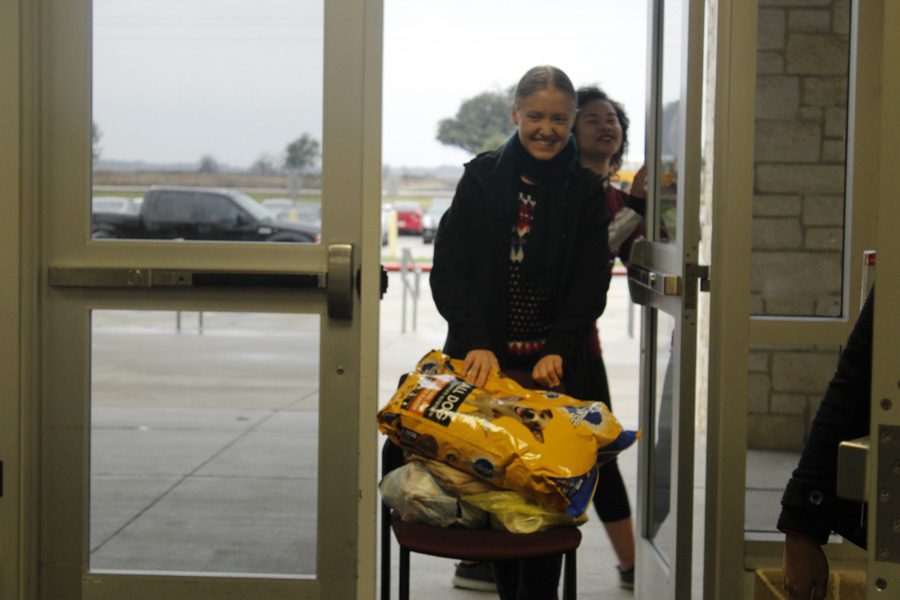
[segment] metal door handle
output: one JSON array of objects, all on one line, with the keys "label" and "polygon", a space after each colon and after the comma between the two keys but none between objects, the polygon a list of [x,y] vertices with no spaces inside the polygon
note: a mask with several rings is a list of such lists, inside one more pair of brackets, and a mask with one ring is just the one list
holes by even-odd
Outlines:
[{"label": "metal door handle", "polygon": [[868,501],[868,467],[870,443],[869,435],[857,439],[840,442],[838,449],[836,488],[836,495],[840,498],[862,502]]},{"label": "metal door handle", "polygon": [[352,319],[353,313],[353,246],[349,244],[330,244],[328,248],[328,267],[326,291],[327,295],[328,314],[331,319]]},{"label": "metal door handle", "polygon": [[84,268],[50,267],[48,273],[50,286],[60,287],[121,288],[186,287],[270,287],[293,288],[324,288],[324,274],[316,273],[286,273],[169,269],[141,268]]},{"label": "metal door handle", "polygon": [[647,288],[657,293],[668,296],[678,296],[681,292],[681,277],[677,275],[662,273],[636,265],[629,265],[628,270],[629,281]]},{"label": "metal door handle", "polygon": [[50,267],[48,271],[49,285],[56,287],[122,288],[211,287],[254,287],[307,289],[314,288],[324,288],[326,292],[329,317],[333,319],[353,319],[353,246],[349,244],[332,244],[328,246],[327,272],[274,272],[137,268],[112,268]]}]

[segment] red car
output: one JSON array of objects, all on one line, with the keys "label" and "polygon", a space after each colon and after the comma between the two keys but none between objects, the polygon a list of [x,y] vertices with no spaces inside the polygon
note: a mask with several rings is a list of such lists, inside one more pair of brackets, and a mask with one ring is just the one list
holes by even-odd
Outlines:
[{"label": "red car", "polygon": [[397,201],[392,204],[397,213],[397,221],[398,233],[420,235],[423,229],[423,210],[420,204],[412,201]]}]

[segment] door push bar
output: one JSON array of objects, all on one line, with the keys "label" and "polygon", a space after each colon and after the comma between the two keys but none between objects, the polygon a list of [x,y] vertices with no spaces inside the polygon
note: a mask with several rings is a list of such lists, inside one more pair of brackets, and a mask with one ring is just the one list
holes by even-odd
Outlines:
[{"label": "door push bar", "polygon": [[[690,304],[695,304],[696,298],[696,286],[689,285],[685,287],[682,275],[660,272],[650,267],[653,263],[652,256],[653,247],[651,242],[647,240],[636,240],[632,246],[628,268],[629,291],[633,301],[642,305],[651,305],[655,296],[680,296],[687,293],[692,299]],[[690,281],[694,279],[699,280],[700,291],[709,291],[709,267],[703,265],[685,264],[685,277]]]},{"label": "door push bar", "polygon": [[670,296],[678,296],[681,292],[681,277],[677,275],[662,273],[648,269],[644,267],[635,265],[629,265],[628,270],[629,281],[635,283],[661,295]]},{"label": "door push bar", "polygon": [[248,272],[225,270],[203,270],[136,268],[110,268],[50,267],[48,271],[49,285],[56,287],[123,288],[219,287],[233,287],[250,288],[255,287],[305,289],[324,288],[326,293],[329,317],[333,319],[351,319],[353,315],[353,246],[349,244],[330,244],[327,250],[327,272]]}]

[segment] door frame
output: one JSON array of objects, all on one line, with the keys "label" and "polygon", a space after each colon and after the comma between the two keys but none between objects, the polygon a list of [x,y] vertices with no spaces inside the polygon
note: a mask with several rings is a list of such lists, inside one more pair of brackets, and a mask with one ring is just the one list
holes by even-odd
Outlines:
[{"label": "door frame", "polygon": [[39,86],[37,80],[39,51],[36,46],[37,10],[34,2],[21,1],[0,4],[0,48],[7,59],[0,64],[0,131],[0,207],[6,217],[0,225],[0,270],[6,282],[0,291],[0,310],[5,317],[0,324],[0,333],[6,341],[0,364],[0,458],[3,462],[3,493],[0,499],[0,541],[4,558],[0,563],[0,597],[31,598],[36,597],[37,547],[37,507],[34,501],[38,487],[36,465],[38,412],[34,400],[40,387],[37,372],[37,289],[36,262],[39,255],[36,214],[38,191],[37,138]]},{"label": "door frame", "polygon": [[[900,81],[900,7],[896,2],[885,1],[871,24],[882,28],[876,42],[881,49],[877,57],[880,74],[878,81],[881,87],[879,119],[872,126],[877,128],[877,160],[880,168],[876,179],[878,255],[876,268],[877,298],[874,314],[871,439],[877,440],[880,426],[900,427],[900,377],[896,357],[897,340],[900,336],[900,277],[900,237],[896,234],[900,221],[900,203],[897,199],[897,192],[900,188],[900,153],[897,141],[900,137]],[[868,568],[867,597],[876,598],[887,589],[892,596],[900,586],[900,566],[895,555],[887,559],[880,556],[878,540],[881,534],[890,538],[895,536],[890,528],[895,511],[888,517],[885,530],[878,531],[880,505],[870,501],[867,564]],[[880,470],[879,445],[872,443],[868,497],[876,498],[880,487],[896,485],[894,481],[882,481],[875,475]],[[885,408],[884,398],[890,400],[890,408]],[[885,463],[892,464],[893,458],[886,458]]]},{"label": "door frame", "polygon": [[[0,181],[9,185],[2,204],[12,218],[4,220],[2,272],[20,274],[16,284],[3,289],[0,306],[18,319],[4,319],[3,334],[18,342],[10,345],[12,355],[2,365],[0,458],[4,459],[4,495],[0,502],[0,518],[4,550],[0,596],[35,598],[41,593],[38,536],[47,528],[35,500],[41,474],[39,397],[44,387],[40,379],[42,323],[37,306],[48,296],[40,287],[46,276],[47,247],[42,247],[38,207],[46,196],[60,190],[64,182],[46,175],[46,166],[51,159],[48,109],[62,100],[75,116],[54,132],[52,139],[65,138],[81,163],[68,173],[82,179],[90,164],[85,124],[89,130],[89,77],[89,58],[57,77],[65,93],[55,94],[40,84],[51,63],[57,66],[72,56],[50,58],[47,40],[53,36],[46,20],[51,4],[23,0],[2,5],[1,44],[14,59],[0,65],[0,77],[9,92],[0,99],[0,131],[11,134],[0,141]],[[361,321],[356,328],[337,326],[338,339],[321,358],[321,377],[345,367],[341,383],[332,384],[336,396],[355,399],[341,405],[358,445],[343,451],[343,462],[351,468],[356,483],[339,499],[346,509],[341,522],[351,521],[351,536],[327,542],[357,562],[357,578],[347,578],[338,561],[327,561],[320,542],[318,575],[331,571],[341,575],[340,589],[353,589],[356,598],[374,598],[377,496],[377,433],[374,426],[377,407],[380,230],[382,1],[345,0],[325,3],[326,20],[342,21],[342,30],[356,33],[326,39],[325,90],[349,84],[362,92],[329,94],[332,106],[338,105],[343,117],[327,112],[323,125],[326,137],[332,135],[332,148],[346,148],[339,166],[332,160],[323,167],[324,193],[330,197],[353,198],[361,218],[352,224],[337,220],[342,212],[336,204],[324,207],[326,227],[322,247],[306,249],[299,262],[288,267],[296,270],[324,263],[327,243],[357,239],[354,262],[362,281],[353,303],[354,318]],[[120,261],[95,250],[88,241],[84,251],[70,260],[113,266]],[[64,32],[81,36],[90,24],[67,21]],[[195,267],[212,259],[213,252],[201,252],[192,259]],[[351,354],[362,347],[357,365],[348,362]],[[348,163],[361,176],[348,179]],[[320,532],[326,531],[328,523],[320,523]]]},{"label": "door frame", "polygon": [[[760,567],[780,567],[783,542],[745,540],[746,443],[733,443],[747,438],[747,399],[749,347],[755,344],[804,344],[843,345],[859,312],[863,249],[878,247],[878,271],[897,274],[896,226],[896,207],[888,194],[897,189],[896,125],[896,92],[897,34],[889,28],[883,1],[853,1],[848,118],[847,193],[851,200],[845,213],[845,252],[842,316],[833,318],[787,318],[750,315],[751,230],[746,223],[752,223],[758,3],[724,0],[717,3],[717,34],[714,90],[715,128],[713,142],[713,231],[712,242],[707,465],[704,559],[704,598],[732,597],[739,590],[742,598],[752,597],[754,571]],[[833,567],[855,563],[858,569],[862,552],[846,543],[825,548]],[[881,307],[898,298],[895,278],[884,276],[894,288],[878,284]],[[900,327],[876,312],[876,330],[892,332],[893,341],[900,335]],[[900,585],[900,570],[895,567],[893,586]],[[896,372],[888,383],[896,397]],[[882,347],[881,357],[892,354]],[[892,92],[884,82],[895,85]]]}]

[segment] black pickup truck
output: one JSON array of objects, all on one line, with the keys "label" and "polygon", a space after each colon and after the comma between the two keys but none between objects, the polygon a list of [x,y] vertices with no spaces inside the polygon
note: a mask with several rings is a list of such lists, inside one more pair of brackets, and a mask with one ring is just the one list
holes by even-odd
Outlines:
[{"label": "black pickup truck", "polygon": [[92,213],[92,239],[146,239],[289,242],[313,243],[320,241],[320,228],[314,225],[301,223],[276,222],[272,213],[244,193],[232,189],[154,186],[145,195],[138,215],[98,211]]}]

